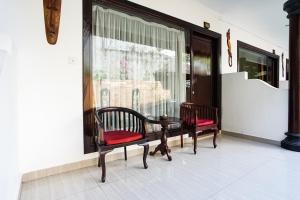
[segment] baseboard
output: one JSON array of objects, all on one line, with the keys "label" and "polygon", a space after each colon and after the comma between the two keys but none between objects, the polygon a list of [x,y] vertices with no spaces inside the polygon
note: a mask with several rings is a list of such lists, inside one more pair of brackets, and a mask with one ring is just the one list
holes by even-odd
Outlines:
[{"label": "baseboard", "polygon": [[44,169],[34,171],[23,174],[22,178],[22,182],[27,182],[50,176],[67,172],[79,169],[96,165],[97,161],[96,157],[91,159],[89,159],[77,162],[70,163],[62,165]]},{"label": "baseboard", "polygon": [[[24,174],[22,178],[22,182],[27,182],[35,180],[53,175],[64,173],[76,170],[83,168],[95,166],[97,165],[98,159],[96,158],[91,158],[93,159],[89,159],[81,161],[58,166],[40,170],[34,171],[27,173]],[[106,155],[106,162],[109,162],[120,159],[124,159],[124,153],[122,152],[113,152]],[[134,149],[130,149],[128,148],[127,150],[127,154],[128,158],[143,154],[143,148]],[[168,146],[170,147],[179,146],[180,144],[180,138],[178,135],[177,137],[171,138],[168,139]],[[150,142],[150,151],[154,149],[160,141],[153,141],[155,142]],[[192,141],[192,139],[186,135],[184,135],[184,143],[188,143]],[[206,139],[207,138],[212,137],[212,135],[203,135],[205,136],[200,136],[199,135],[198,140]]]},{"label": "baseboard", "polygon": [[232,132],[226,131],[222,131],[222,134],[234,137],[236,137],[244,139],[258,142],[263,143],[279,146],[280,146],[280,141],[277,141],[269,139],[262,138],[254,136],[247,135],[239,133]]}]

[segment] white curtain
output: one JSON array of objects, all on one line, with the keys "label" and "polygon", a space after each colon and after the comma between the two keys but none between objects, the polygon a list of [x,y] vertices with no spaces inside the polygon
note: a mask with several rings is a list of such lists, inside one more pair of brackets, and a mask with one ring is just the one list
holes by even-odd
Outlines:
[{"label": "white curtain", "polygon": [[165,114],[169,116],[179,116],[179,104],[185,100],[185,68],[183,67],[185,55],[185,36],[183,31],[174,29],[155,23],[151,23],[139,18],[131,16],[112,10],[103,8],[99,6],[93,6],[93,76],[94,92],[96,107],[117,106],[132,108],[140,112],[146,116],[159,116]]}]

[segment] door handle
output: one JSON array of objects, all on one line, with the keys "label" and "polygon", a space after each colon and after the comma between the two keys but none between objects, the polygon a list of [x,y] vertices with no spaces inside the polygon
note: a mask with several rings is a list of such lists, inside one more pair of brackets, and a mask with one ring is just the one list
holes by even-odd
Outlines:
[{"label": "door handle", "polygon": [[192,91],[192,95],[196,94],[194,93],[196,92]]}]

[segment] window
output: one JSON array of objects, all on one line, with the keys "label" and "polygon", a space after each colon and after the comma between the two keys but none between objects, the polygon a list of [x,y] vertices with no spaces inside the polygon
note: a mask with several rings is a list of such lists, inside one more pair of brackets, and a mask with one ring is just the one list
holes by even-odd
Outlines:
[{"label": "window", "polygon": [[169,116],[179,116],[179,111],[180,103],[185,101],[185,70],[183,66],[185,55],[185,35],[184,31],[170,28],[160,24],[148,22],[140,18],[132,16],[110,9],[105,9],[97,5],[93,5],[93,61],[92,65],[94,101],[95,107],[118,106],[130,108],[134,109],[146,116],[159,116],[165,114]]},{"label": "window", "polygon": [[242,72],[243,71],[249,72],[248,73],[248,78],[251,79],[258,79],[262,80],[275,87],[278,87],[278,71],[279,57],[276,55],[244,43],[239,41],[238,42],[238,71]]}]

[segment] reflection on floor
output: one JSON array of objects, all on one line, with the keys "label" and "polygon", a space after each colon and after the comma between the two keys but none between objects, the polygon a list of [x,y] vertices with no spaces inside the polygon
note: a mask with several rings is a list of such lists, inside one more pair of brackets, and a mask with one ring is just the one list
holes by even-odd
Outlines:
[{"label": "reflection on floor", "polygon": [[169,162],[158,154],[154,157],[149,156],[148,163],[149,167],[147,170],[143,169],[142,160],[141,156],[130,158],[127,162],[123,160],[114,161],[107,164],[107,183],[100,183],[100,169],[96,167],[89,168],[54,176],[23,184],[21,196],[21,200],[46,200],[51,199],[74,200],[87,200],[124,199],[128,200],[141,199],[193,199],[197,200],[204,199],[215,200],[219,199],[236,200],[248,199],[253,200],[297,199],[300,195],[299,184],[300,186],[300,153],[293,152],[284,150],[276,146],[268,145],[227,136],[220,136],[218,139],[218,145],[217,149],[213,149],[211,139],[199,141],[198,154],[193,156],[192,144],[186,144],[185,148],[172,148],[173,161]]}]

